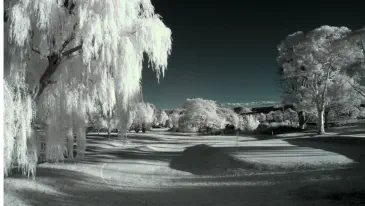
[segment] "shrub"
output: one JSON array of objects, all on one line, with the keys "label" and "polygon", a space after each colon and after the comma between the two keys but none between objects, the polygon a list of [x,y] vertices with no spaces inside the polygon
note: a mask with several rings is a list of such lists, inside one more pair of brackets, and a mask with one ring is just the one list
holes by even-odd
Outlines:
[{"label": "shrub", "polygon": [[171,118],[169,117],[167,121],[166,122],[165,127],[170,128],[174,127],[173,126]]},{"label": "shrub", "polygon": [[350,117],[354,119],[357,119],[359,117],[360,113],[360,109],[355,107],[354,109],[353,107],[352,111],[351,109],[349,113],[350,113]]},{"label": "shrub", "polygon": [[167,121],[166,125],[170,128],[179,128],[179,120],[182,115],[180,114],[184,112],[184,110],[179,109],[175,109],[177,110],[173,110],[170,114],[169,112],[169,119]]},{"label": "shrub", "polygon": [[272,111],[266,114],[266,121],[270,122],[273,121],[274,121],[274,111]]},{"label": "shrub", "polygon": [[236,129],[238,128],[233,125],[227,124],[224,129],[223,132],[225,134],[236,134]]},{"label": "shrub", "polygon": [[217,108],[217,113],[220,118],[224,121],[224,125],[230,125],[234,127],[234,129],[238,128],[239,121],[239,117],[238,116],[232,109],[226,108]]},{"label": "shrub", "polygon": [[262,113],[260,113],[254,116],[256,117],[258,121],[263,122],[267,121],[266,120],[266,115]]},{"label": "shrub", "polygon": [[298,113],[290,108],[289,108],[285,110],[283,116],[285,121],[289,121],[289,125],[296,126],[299,124],[299,118]]},{"label": "shrub", "polygon": [[246,121],[246,130],[248,131],[252,131],[256,130],[259,124],[259,122],[254,116],[250,115],[249,115],[245,117]]},{"label": "shrub", "polygon": [[273,120],[276,122],[280,122],[284,121],[284,115],[282,111],[280,110],[276,110],[275,112],[274,110],[273,116]]},{"label": "shrub", "polygon": [[239,129],[242,131],[247,132],[251,132],[255,131],[258,127],[260,123],[255,117],[256,116],[250,115],[243,116],[245,117],[240,118],[240,122]]},{"label": "shrub", "polygon": [[287,133],[296,132],[300,132],[303,130],[295,126],[292,126],[290,122],[289,121],[285,121],[283,122],[270,122],[272,123],[265,122],[260,124],[256,131],[258,132],[256,133],[272,135]]},{"label": "shrub", "polygon": [[136,104],[132,111],[133,120],[132,125],[133,125],[132,128],[136,129],[134,130],[139,130],[139,128],[143,131],[149,130],[152,125],[154,118],[154,112],[155,110],[153,105],[149,103],[145,103],[141,102],[137,104]]},{"label": "shrub", "polygon": [[165,111],[161,110],[160,111],[159,110],[155,116],[153,126],[156,127],[166,126],[166,123],[169,118]]},{"label": "shrub", "polygon": [[206,100],[199,98],[194,99],[187,99],[184,103],[183,108],[186,109],[185,113],[180,118],[178,122],[178,126],[180,131],[185,132],[210,132],[211,130],[222,129],[224,128],[224,121],[218,116],[217,111],[217,107],[215,102],[210,100]]},{"label": "shrub", "polygon": [[357,118],[360,119],[365,119],[365,107],[361,107],[360,109],[359,107],[359,113]]}]

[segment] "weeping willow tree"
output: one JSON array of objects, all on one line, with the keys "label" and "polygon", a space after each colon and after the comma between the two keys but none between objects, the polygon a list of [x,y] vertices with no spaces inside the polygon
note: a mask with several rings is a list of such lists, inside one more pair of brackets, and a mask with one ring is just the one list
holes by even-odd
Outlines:
[{"label": "weeping willow tree", "polygon": [[119,131],[127,132],[130,109],[138,100],[144,54],[148,57],[149,64],[156,73],[157,79],[164,75],[171,50],[171,30],[164,25],[160,16],[156,14],[150,0],[13,0],[4,2],[6,14],[4,29],[5,44],[5,70],[4,77],[6,122],[5,123],[4,146],[5,152],[4,159],[6,175],[15,166],[23,170],[24,174],[35,175],[35,167],[39,150],[34,128],[34,123],[39,121],[45,124],[46,160],[51,161],[62,161],[64,157],[73,158],[73,150],[74,134],[76,134],[77,150],[77,155],[82,157],[86,146],[85,129],[87,121],[87,113],[95,109],[95,102],[100,102],[105,111],[109,111],[114,108],[119,121]]}]

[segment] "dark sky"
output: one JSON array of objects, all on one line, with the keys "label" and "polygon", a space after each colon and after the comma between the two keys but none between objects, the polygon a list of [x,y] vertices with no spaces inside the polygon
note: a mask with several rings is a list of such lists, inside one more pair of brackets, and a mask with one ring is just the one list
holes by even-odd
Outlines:
[{"label": "dark sky", "polygon": [[173,44],[172,54],[169,59],[169,65],[165,77],[158,83],[155,75],[151,69],[144,69],[142,82],[144,97],[144,101],[150,102],[163,109],[181,107],[185,99],[198,97],[214,100],[221,103],[252,102],[267,101],[280,101],[280,90],[277,85],[277,69],[276,58],[277,54],[276,47],[287,35],[300,30],[306,31],[314,29],[322,25],[341,26],[346,26],[352,30],[358,29],[365,25],[363,18],[364,9],[362,4],[348,3],[339,4],[334,1],[330,3],[300,4],[296,1],[281,3],[273,2],[268,4],[250,1],[227,1],[171,0],[152,0],[157,13],[161,15],[165,24],[172,30]]}]

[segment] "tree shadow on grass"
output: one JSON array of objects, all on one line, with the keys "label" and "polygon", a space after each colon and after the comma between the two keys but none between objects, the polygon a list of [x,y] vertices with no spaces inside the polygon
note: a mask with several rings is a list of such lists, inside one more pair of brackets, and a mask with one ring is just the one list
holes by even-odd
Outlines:
[{"label": "tree shadow on grass", "polygon": [[303,186],[289,191],[292,196],[297,197],[301,201],[310,201],[327,200],[330,204],[343,205],[365,205],[365,186],[364,188],[365,183],[364,179],[360,179],[356,181],[335,181],[320,183],[314,183]]},{"label": "tree shadow on grass", "polygon": [[68,191],[63,195],[44,193],[38,190],[24,189],[19,191],[19,195],[29,204],[33,205],[42,206],[55,205],[53,206],[69,205],[73,206],[86,205],[90,206],[111,205],[145,206],[155,206],[159,205],[163,206],[174,205],[180,206],[185,205],[225,205],[242,206],[242,201],[256,203],[259,201],[262,203],[256,205],[262,205],[263,201],[256,195],[246,195],[254,193],[260,194],[260,187],[262,190],[262,186],[239,187],[235,186],[230,187],[201,188],[197,187],[191,188],[180,188],[165,190],[161,190],[157,189],[153,190],[137,191],[102,189],[82,189],[76,190],[71,193]]},{"label": "tree shadow on grass", "polygon": [[[35,181],[29,181],[26,186],[17,190],[15,195],[30,205],[36,205],[40,206],[45,205],[91,205],[89,206],[98,205],[177,205],[174,203],[179,203],[179,205],[200,205],[204,203],[211,206],[215,202],[219,205],[224,205],[228,202],[236,204],[228,204],[230,205],[239,205],[242,200],[242,195],[238,195],[244,190],[252,189],[254,185],[249,188],[233,186],[218,186],[209,188],[196,186],[193,187],[160,189],[157,184],[156,187],[143,187],[133,186],[123,187],[123,185],[108,185],[99,177],[88,175],[84,173],[72,170],[62,169],[39,168]],[[236,195],[227,200],[225,192],[229,193],[228,196],[233,193]],[[214,194],[214,198],[208,196]],[[197,204],[197,198],[201,199]],[[253,190],[259,190],[258,188]]]},{"label": "tree shadow on grass", "polygon": [[139,135],[137,134],[129,136],[128,134],[127,139],[130,140],[149,140],[158,141],[162,139],[158,137],[147,136],[150,134],[147,133],[143,134],[143,133]]},{"label": "tree shadow on grass", "polygon": [[106,148],[104,148],[99,146],[93,146],[89,145],[87,146],[85,151],[88,152],[97,152],[102,150]]},{"label": "tree shadow on grass", "polygon": [[174,157],[178,155],[179,155],[180,152],[151,152],[133,151],[120,151],[116,152],[110,152],[106,154],[109,154],[113,155],[117,158],[123,159],[142,160],[147,160],[164,161],[168,161],[172,159]]},{"label": "tree shadow on grass", "polygon": [[[244,202],[249,205],[266,205],[270,199],[270,204],[277,205],[286,205],[285,195],[287,188],[292,187],[298,188],[301,184],[299,180],[309,179],[313,177],[321,178],[325,179],[328,174],[335,176],[340,172],[317,171],[295,174],[272,174],[229,176],[212,176],[208,177],[204,176],[200,176],[175,178],[170,188],[160,188],[158,184],[150,186],[125,186],[116,184],[111,180],[109,185],[99,176],[94,176],[78,171],[57,168],[53,169],[40,167],[37,171],[37,176],[31,187],[27,186],[18,190],[16,195],[29,204],[41,206],[44,205],[87,205],[91,206],[96,205],[236,205],[240,205]],[[339,176],[344,177],[353,177],[350,172],[345,171]],[[54,192],[42,188],[42,184],[52,188]],[[297,200],[292,200],[289,205],[295,205]],[[311,188],[306,187],[303,191],[310,192]],[[133,178],[128,173],[124,173],[127,178]],[[342,197],[353,199],[350,194]],[[174,183],[184,186],[173,186]],[[259,184],[266,182],[274,184]],[[138,181],[143,181],[143,179],[135,179]],[[123,177],[123,171],[119,174]],[[262,194],[265,194],[265,198],[262,198]],[[147,175],[149,179],[153,177]],[[133,158],[130,162],[133,164]],[[335,198],[331,198],[338,202]]]},{"label": "tree shadow on grass", "polygon": [[[262,190],[269,191],[275,190],[275,187],[271,185],[265,185],[255,184],[249,185],[244,182],[240,185],[234,184],[209,186],[189,185],[190,183],[195,185],[195,180],[191,179],[188,185],[181,187],[177,187],[161,188],[157,185],[148,187],[113,185],[112,181],[110,185],[105,184],[100,177],[96,177],[85,174],[81,172],[63,169],[59,169],[40,168],[38,176],[34,182],[30,182],[31,186],[20,188],[15,194],[30,205],[36,205],[40,206],[45,205],[90,205],[88,206],[99,205],[155,205],[242,205],[242,201],[256,203],[260,200],[260,194]],[[263,204],[262,199],[258,206]]]},{"label": "tree shadow on grass", "polygon": [[[253,169],[258,169],[262,168],[262,165],[258,165],[254,163],[238,159],[232,156],[226,152],[227,148],[212,147],[204,144],[200,144],[191,147],[187,147],[181,154],[173,158],[170,163],[170,168],[178,170],[188,172],[199,175],[206,174],[214,175],[218,175],[223,173],[230,169],[239,169],[239,168],[252,170]],[[233,149],[238,149],[237,147]]]},{"label": "tree shadow on grass", "polygon": [[[365,129],[364,130],[360,130],[346,131],[342,131],[338,134],[341,135],[360,135],[365,137]],[[365,125],[363,126],[365,127]]]},{"label": "tree shadow on grass", "polygon": [[[288,174],[275,175],[269,174],[265,175],[232,177],[232,179],[225,177],[214,177],[204,178],[204,177],[180,179],[175,180],[175,182],[185,182],[184,187],[179,187],[159,188],[158,185],[149,187],[107,185],[101,181],[101,177],[95,177],[86,175],[80,172],[61,169],[50,170],[45,168],[34,183],[34,187],[29,187],[18,190],[16,195],[29,204],[41,206],[46,205],[86,205],[90,206],[97,205],[144,205],[148,206],[153,205],[240,205],[247,203],[244,205],[265,205],[269,203],[272,205],[306,205],[312,200],[316,198],[320,198],[335,202],[343,202],[345,198],[354,203],[360,203],[356,199],[362,199],[361,195],[364,193],[360,190],[354,190],[354,193],[349,192],[339,194],[337,190],[332,187],[328,187],[327,192],[316,195],[313,191],[313,185],[303,184],[296,180],[304,178],[301,175],[288,177]],[[290,188],[300,193],[300,196],[292,194],[291,199],[286,199],[286,193]],[[44,190],[40,187],[35,187],[40,183],[44,184],[54,189],[55,192]],[[210,186],[195,183],[214,183]],[[269,182],[274,184],[259,184],[262,182]],[[313,174],[306,174],[306,176],[313,176]],[[309,197],[315,198],[305,198],[306,194]]]},{"label": "tree shadow on grass", "polygon": [[[109,137],[106,133],[106,135],[104,134],[88,134],[86,138],[88,140],[106,141],[110,141],[112,139],[107,138]],[[121,136],[118,135],[120,134],[114,134],[116,133],[112,134],[109,136],[114,139]]]},{"label": "tree shadow on grass", "polygon": [[146,151],[142,151],[137,148],[133,148],[131,149],[126,149],[115,151],[116,150],[106,151],[102,152],[93,154],[89,154],[84,157],[82,161],[84,163],[91,163],[89,164],[107,162],[110,160],[146,160],[161,161],[165,161],[165,162],[169,161],[174,157],[180,154],[180,152],[168,152]]},{"label": "tree shadow on grass", "polygon": [[113,155],[96,154],[88,154],[81,160],[79,162],[87,164],[92,164],[92,165],[96,164],[100,164],[108,162],[114,159],[116,159],[117,158]]},{"label": "tree shadow on grass", "polygon": [[350,191],[342,192],[330,192],[329,194],[325,194],[323,197],[324,199],[328,199],[331,201],[337,201],[335,202],[341,201],[339,202],[343,201],[350,204],[351,205],[365,205],[365,189],[361,189],[359,190]]}]

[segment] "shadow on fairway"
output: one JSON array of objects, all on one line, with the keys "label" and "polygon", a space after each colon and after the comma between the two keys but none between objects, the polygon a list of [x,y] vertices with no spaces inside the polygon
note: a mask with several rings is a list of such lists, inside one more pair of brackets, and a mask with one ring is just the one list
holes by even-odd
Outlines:
[{"label": "shadow on fairway", "polygon": [[204,175],[216,175],[221,174],[231,169],[236,169],[240,168],[245,169],[258,169],[257,165],[253,163],[246,162],[237,159],[227,153],[221,148],[213,147],[204,144],[201,144],[190,147],[187,147],[181,154],[172,159],[169,166],[173,169],[189,172],[193,174]]}]

